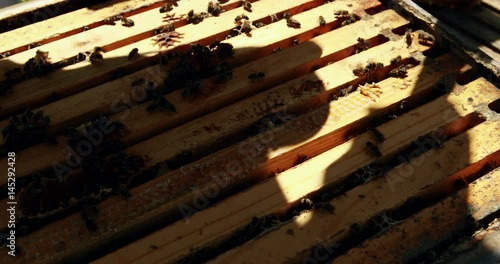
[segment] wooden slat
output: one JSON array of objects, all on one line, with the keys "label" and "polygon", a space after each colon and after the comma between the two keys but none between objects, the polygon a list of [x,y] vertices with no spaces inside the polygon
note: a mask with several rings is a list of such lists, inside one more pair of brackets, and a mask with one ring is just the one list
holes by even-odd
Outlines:
[{"label": "wooden slat", "polygon": [[[56,92],[63,96],[76,93],[87,88],[88,84],[94,86],[104,82],[112,77],[112,72],[118,67],[124,68],[129,67],[144,67],[158,57],[159,48],[152,45],[151,39],[154,29],[162,25],[161,17],[157,10],[152,10],[154,15],[146,12],[130,17],[136,20],[140,19],[142,26],[137,25],[127,28],[119,26],[120,30],[140,31],[136,34],[123,40],[123,34],[117,35],[115,27],[102,27],[48,44],[43,50],[59,50],[57,54],[49,54],[55,62],[76,55],[79,51],[92,49],[96,46],[102,46],[106,52],[103,55],[105,59],[99,66],[91,65],[88,61],[75,64],[40,79],[33,79],[14,86],[15,93],[0,97],[0,115],[5,115],[33,104],[38,104],[46,102],[51,93]],[[218,17],[207,18],[204,22],[196,25],[188,24],[176,30],[185,35],[177,45],[187,45],[218,36],[222,38],[227,35],[228,31],[235,27],[234,18],[242,12],[242,8],[238,8],[225,12]],[[251,15],[254,20],[265,18],[269,15],[268,10],[279,12],[294,8],[298,12],[319,5],[317,0],[301,0],[292,2],[272,1],[267,0],[254,3],[254,10]],[[11,56],[9,60],[22,65],[30,58],[34,56],[33,52],[28,51]],[[134,48],[138,48],[142,56],[133,61],[128,61],[128,54]],[[180,6],[185,1],[180,1],[177,12],[186,13],[192,8],[193,4]],[[2,67],[4,60],[0,60],[0,69]],[[72,47],[69,49],[60,49],[60,47]],[[170,47],[166,50],[174,49]],[[75,79],[80,81],[75,83]]]},{"label": "wooden slat", "polygon": [[[158,6],[163,0],[113,0],[103,4],[94,5],[88,8],[84,8],[63,14],[56,14],[60,11],[50,8],[46,9],[42,8],[41,13],[48,13],[48,15],[58,15],[53,18],[29,25],[7,32],[1,34],[2,38],[0,45],[0,52],[13,51],[17,52],[21,51],[21,46],[25,46],[34,43],[45,43],[48,41],[53,41],[83,31],[83,27],[88,26],[101,21],[111,16],[132,11],[154,5]],[[26,12],[25,6],[18,6]],[[5,72],[2,67],[0,72]],[[50,4],[45,1],[44,5]],[[49,46],[45,46],[41,49],[44,49]],[[114,26],[117,28],[122,26]],[[54,2],[61,2],[59,1],[51,1]],[[5,59],[10,60],[11,58]]]},{"label": "wooden slat", "polygon": [[[179,114],[170,115],[162,113],[150,113],[144,110],[150,104],[145,104],[112,116],[112,120],[119,120],[125,124],[129,132],[123,139],[126,145],[136,143],[184,121],[189,120],[236,100],[269,86],[278,84],[288,78],[309,72],[312,62],[336,53],[355,44],[357,39],[347,37],[352,30],[357,30],[362,37],[376,37],[377,32],[370,32],[369,27],[364,23],[350,27],[342,28],[336,31],[319,36],[306,43],[247,64],[234,70],[233,79],[216,93],[206,98],[191,101],[187,101],[182,97],[181,90],[168,95],[167,99],[175,105]],[[109,108],[109,100],[119,96],[124,86],[130,86],[130,80],[124,79],[115,81],[113,86],[105,86],[87,91],[80,100],[71,97],[45,107],[45,113],[51,116],[51,122],[58,124],[59,120],[71,120],[80,119],[83,114],[77,115],[72,113],[97,113],[102,108]],[[288,87],[315,77],[316,73],[325,77],[325,84],[328,79],[329,74],[341,71],[345,73],[342,77],[336,78],[331,84],[329,90],[357,78],[350,71],[349,65],[361,60],[363,55],[358,55],[319,70],[315,73],[289,83],[284,84],[251,100],[244,104],[232,106],[226,115],[231,115],[236,112],[248,116],[248,111],[255,112],[253,104],[266,104],[267,98],[280,89],[278,96],[285,102],[292,99],[296,101],[301,98],[293,99]],[[28,166],[19,169],[16,177],[22,177],[42,169],[50,167],[53,162],[63,162],[67,156],[63,151],[66,144],[65,136],[59,136],[57,146],[41,144],[16,154],[19,160],[37,160]],[[380,53],[389,52],[386,57],[379,59],[387,64],[394,55],[411,56],[403,44],[394,42],[391,46],[382,46],[366,51],[365,56],[371,57]],[[202,131],[205,126],[209,127],[211,123],[216,125],[221,117],[205,117],[205,121],[177,128],[157,140],[162,141],[166,138],[170,138],[178,131]],[[390,20],[389,26],[402,26],[406,21],[398,18],[395,12],[388,11],[374,17],[369,24]],[[266,72],[266,80],[258,84],[248,82],[247,74],[257,69]],[[233,121],[234,125],[241,127],[245,124],[249,125],[265,113],[254,113],[245,120]],[[0,169],[7,166],[7,159],[0,159]],[[330,39],[345,35],[332,46]],[[287,59],[295,54],[304,54],[293,60]],[[88,102],[99,102],[103,105],[99,107]],[[105,96],[106,89],[113,90],[115,94],[110,93]],[[96,96],[84,98],[86,93],[92,93]],[[138,146],[137,149],[152,150],[144,146]],[[456,71],[458,67],[452,66],[449,71]],[[70,105],[72,109],[79,109],[72,111],[65,111]],[[224,123],[232,118],[225,116]],[[222,137],[222,132],[212,136]],[[178,149],[172,149],[174,155]],[[173,137],[184,136],[183,133]],[[397,46],[398,50],[390,51]],[[178,147],[185,149],[186,145]],[[275,65],[282,65],[278,69]],[[316,94],[324,92],[318,90]],[[159,161],[155,159],[152,163]],[[233,118],[239,116],[235,114]]]},{"label": "wooden slat", "polygon": [[[363,144],[349,142],[308,161],[312,164],[306,167],[300,166],[280,174],[277,179],[271,179],[243,193],[238,194],[215,206],[192,216],[189,220],[189,224],[179,222],[165,228],[147,237],[137,241],[101,259],[95,263],[117,262],[137,260],[145,262],[163,260],[167,262],[189,252],[192,247],[199,247],[205,245],[213,245],[215,241],[220,241],[235,231],[235,229],[250,222],[251,217],[271,213],[273,209],[285,206],[288,201],[293,201],[305,193],[299,194],[299,196],[291,197],[284,183],[279,177],[284,178],[288,175],[299,182],[302,177],[307,177],[314,184],[322,184],[315,180],[314,172],[318,173],[319,179],[334,158],[339,157],[335,162],[339,167],[334,169],[338,178],[356,169],[351,167],[343,168],[341,164],[354,164],[348,162],[350,158],[356,157],[356,166],[362,166],[366,159],[370,159],[364,151]],[[451,115],[454,111],[451,102],[455,104],[464,104],[471,95],[477,93],[477,85],[473,85],[474,89],[468,89],[461,95],[448,98],[443,97],[426,105],[425,109],[417,109],[380,128],[385,135],[387,139],[381,149],[386,154],[396,150],[417,136],[435,129],[443,124],[443,114],[447,112],[447,122],[451,122]],[[368,134],[354,140],[356,142],[364,142],[369,138]],[[486,96],[475,103],[489,102],[491,96]],[[276,197],[286,192],[288,194],[285,201]],[[460,112],[461,117],[475,110],[470,107],[468,111]],[[416,126],[424,120],[427,122],[425,128]],[[490,88],[490,92],[500,98],[500,93]],[[161,249],[153,250],[149,245],[154,245]],[[279,185],[282,190],[275,190]],[[204,232],[198,232],[201,228]],[[349,151],[347,155],[342,154]]]},{"label": "wooden slat", "polygon": [[[130,228],[136,229],[146,225],[135,221],[146,219],[136,217],[147,212],[144,206],[152,210],[186,192],[193,185],[203,186],[213,181],[208,174],[203,177],[192,177],[200,174],[195,174],[191,176],[185,175],[183,171],[178,170],[173,174],[157,178],[131,191],[132,195],[126,204],[121,202],[121,198],[115,197],[107,200],[100,204],[100,213],[98,218],[101,228],[97,231],[101,242],[105,244]],[[313,129],[319,131],[313,135],[319,137],[369,114],[364,107],[384,108],[409,96],[430,87],[447,73],[456,72],[460,67],[451,55],[435,61],[435,65],[431,63],[425,67],[418,66],[410,70],[408,78],[411,82],[402,81],[407,85],[408,89],[401,90],[401,80],[391,78],[379,84],[384,87],[384,93],[376,103],[358,93],[351,94],[352,104],[359,108],[361,116],[347,115],[345,111],[354,112],[353,108],[346,107],[342,104],[332,103],[334,111],[329,111],[332,115],[328,122],[335,125],[325,126],[324,130],[319,127]],[[18,240],[19,244],[26,244],[21,241],[36,240],[41,236],[45,237],[50,234],[60,226],[68,226],[68,236],[54,235],[53,239],[66,241],[66,254],[81,250],[91,244],[98,248],[98,243],[88,241],[91,237],[80,219],[80,214],[74,214],[60,221],[54,223]],[[267,160],[276,158],[289,151],[296,142],[305,141],[311,137],[311,131],[296,135],[300,138],[292,137],[290,132],[284,131],[281,135],[276,135],[275,139],[281,139],[276,143],[284,147],[274,150],[270,149],[268,154],[261,152],[260,156],[254,158],[252,162],[246,170],[254,171],[259,163]],[[349,69],[349,61],[341,61],[330,65],[329,71],[324,71],[316,77],[331,85],[335,86],[352,79],[347,73]],[[220,159],[223,163],[214,169],[218,170],[228,167],[227,163],[238,155],[242,160],[248,157],[247,151],[240,152],[241,149],[251,149],[255,147],[245,147],[248,143],[232,147],[232,153],[226,153],[226,157]],[[231,111],[223,109],[207,119],[215,124],[225,124],[243,109]],[[385,62],[394,56],[393,52],[409,52],[405,45],[397,44],[400,49],[388,44],[386,47],[375,52],[384,56],[379,59]],[[175,138],[185,133],[192,135],[191,130],[182,129],[180,133],[173,133],[172,143],[161,142],[173,148],[180,143],[185,140]],[[205,136],[191,136],[186,142],[193,141],[201,145],[208,144],[201,140],[216,140],[208,132]],[[160,216],[165,215],[164,211],[148,212],[149,219]],[[253,105],[249,103],[259,98],[267,98],[259,94],[255,99],[246,100],[242,105]],[[173,201],[165,207],[177,209],[178,201]],[[308,118],[313,125],[317,120],[318,112]],[[286,91],[283,96],[287,98],[290,93],[287,86],[283,86]],[[310,78],[304,78],[293,83],[297,85]],[[424,81],[415,77],[421,75],[428,76]],[[254,144],[261,145],[261,138],[257,137]],[[47,253],[52,252],[58,248],[47,247]],[[74,241],[70,238],[77,235],[81,240]],[[108,232],[108,230],[121,230],[120,233],[114,232]],[[297,156],[293,154],[288,158],[294,160]],[[233,121],[235,127],[241,121]],[[318,126],[324,123],[322,122],[314,124]],[[222,119],[215,121],[217,116]],[[436,70],[437,64],[441,70]],[[354,56],[355,61],[360,59]],[[341,135],[342,140],[346,135]],[[310,96],[317,92],[311,92]],[[143,150],[150,155],[149,151]]]},{"label": "wooden slat", "polygon": [[483,0],[483,3],[487,5],[494,10],[497,10],[495,11],[500,12],[500,3],[496,0]]},{"label": "wooden slat", "polygon": [[[392,192],[386,178],[380,178],[346,193],[346,196],[336,198],[331,202],[336,208],[336,215],[309,212],[296,217],[292,222],[281,226],[278,230],[219,256],[212,263],[243,263],[250,259],[256,263],[266,263],[270,261],[279,263],[296,258],[296,262],[304,256],[296,256],[300,252],[306,252],[315,246],[317,239],[329,244],[337,242],[348,234],[352,224],[363,221],[384,211],[400,205],[405,201],[427,187],[465,168],[465,164],[472,164],[479,162],[488,157],[493,161],[498,162],[500,158],[500,143],[495,143],[492,138],[500,128],[500,122],[485,122],[446,143],[442,150],[434,151],[421,160],[421,165],[415,168],[416,172],[406,177],[404,183],[396,186],[396,191]],[[328,184],[338,173],[338,169],[319,170],[318,176],[321,178],[315,181],[311,177],[311,172],[317,169],[310,163],[317,163],[312,159],[299,168],[311,165],[301,173],[307,173],[307,180],[299,181],[299,171],[293,174],[285,172],[280,175],[293,175],[286,184],[277,178],[278,184],[287,197],[293,196],[297,199],[324,184]],[[391,172],[385,177],[398,177],[407,174],[407,165],[403,164]],[[464,142],[469,145],[469,154],[456,155],[453,153],[463,153],[465,147]],[[287,229],[294,229],[294,239],[290,239]],[[343,165],[347,167],[346,163],[360,164],[358,160],[354,161],[344,160]],[[288,246],[278,249],[273,246],[285,243]],[[274,199],[283,199],[283,194],[279,193]],[[271,209],[270,201],[266,201],[267,206]],[[359,196],[364,194],[365,198],[360,200]],[[309,189],[307,184],[314,188]],[[154,259],[152,253],[150,259]]]},{"label": "wooden slat", "polygon": [[467,217],[470,213],[474,219],[478,221],[499,209],[500,192],[492,191],[500,189],[500,169],[496,169],[470,184],[468,188],[459,191],[457,195],[451,196],[431,207],[426,208],[420,212],[410,217],[400,224],[393,227],[381,236],[373,238],[356,247],[333,261],[334,264],[347,263],[357,264],[366,263],[404,263],[426,252],[447,238],[460,234],[467,223]]}]

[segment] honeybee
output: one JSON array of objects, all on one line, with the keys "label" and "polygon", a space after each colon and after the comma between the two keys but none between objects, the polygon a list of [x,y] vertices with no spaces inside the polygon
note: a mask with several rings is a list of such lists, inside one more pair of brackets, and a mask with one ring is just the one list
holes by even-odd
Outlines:
[{"label": "honeybee", "polygon": [[338,10],[334,12],[334,16],[337,18],[342,17],[342,18],[346,18],[349,17],[349,11],[345,10]]},{"label": "honeybee", "polygon": [[298,39],[294,39],[293,41],[293,45],[300,45],[300,40]]},{"label": "honeybee", "polygon": [[89,61],[94,64],[94,63],[98,63],[102,61],[103,59],[103,55],[101,54],[102,50],[102,48],[100,47],[95,47],[94,49],[89,56]]},{"label": "honeybee", "polygon": [[214,16],[219,16],[222,11],[223,11],[219,3],[214,3],[211,1],[208,3],[207,12],[210,14]]},{"label": "honeybee", "polygon": [[365,144],[366,149],[373,155],[377,157],[381,157],[382,155],[382,154],[378,148],[375,144],[369,141]]},{"label": "honeybee", "polygon": [[129,27],[135,26],[134,25],[134,21],[130,19],[124,18],[121,19],[122,25],[122,26]]},{"label": "honeybee", "polygon": [[50,58],[48,56],[49,52],[44,52],[40,50],[37,50],[34,58],[37,65],[41,65],[50,64]]},{"label": "honeybee", "polygon": [[320,26],[325,26],[326,24],[326,22],[323,16],[319,16],[318,21]]},{"label": "honeybee", "polygon": [[107,25],[115,25],[115,22],[123,19],[123,16],[119,15],[115,16],[114,16],[104,19],[103,23]]},{"label": "honeybee", "polygon": [[408,69],[412,67],[405,66],[401,66],[399,67],[394,69],[389,72],[389,76],[392,77],[403,78],[407,76],[407,69]]},{"label": "honeybee", "polygon": [[244,20],[242,24],[241,23],[241,27],[240,31],[241,33],[250,34],[250,33],[252,30],[252,26],[249,20]]},{"label": "honeybee", "polygon": [[412,41],[412,31],[411,29],[407,29],[405,35],[405,41],[407,45],[408,48],[411,47]]},{"label": "honeybee", "polygon": [[33,70],[34,69],[36,65],[35,58],[30,58],[29,60],[25,62],[23,70],[25,71],[23,72],[28,72]]},{"label": "honeybee", "polygon": [[426,32],[423,32],[422,30],[422,32],[418,34],[418,36],[419,42],[427,44],[433,43],[435,41],[435,37],[432,35]]},{"label": "honeybee", "polygon": [[374,127],[370,127],[369,130],[370,131],[371,131],[377,140],[377,141],[381,143],[385,141],[385,137],[379,130]]},{"label": "honeybee", "polygon": [[360,65],[362,64],[360,64],[356,66],[352,71],[354,75],[358,76],[362,76],[364,73],[364,68]]},{"label": "honeybee", "polygon": [[162,13],[168,12],[173,10],[173,4],[170,2],[168,2],[164,4],[160,7],[159,12]]},{"label": "honeybee", "polygon": [[261,72],[257,72],[255,73],[251,73],[248,77],[251,81],[252,83],[256,81],[260,81],[264,79],[265,75],[265,73]]},{"label": "honeybee", "polygon": [[139,48],[135,48],[131,50],[128,56],[128,60],[131,60],[139,56],[138,49]]},{"label": "honeybee", "polygon": [[242,5],[244,9],[245,10],[249,12],[252,12],[252,6],[250,2],[245,0],[242,0]]},{"label": "honeybee", "polygon": [[84,53],[80,52],[75,56],[76,62],[82,61],[86,59],[86,55]]},{"label": "honeybee", "polygon": [[38,47],[42,45],[41,43],[33,43],[28,45],[28,50],[33,48]]},{"label": "honeybee", "polygon": [[300,22],[294,19],[290,18],[288,19],[287,20],[287,26],[293,28],[300,28],[301,26]]},{"label": "honeybee", "polygon": [[205,16],[203,13],[194,13],[194,11],[193,9],[189,11],[187,15],[187,22],[189,23],[196,24],[200,23],[204,20]]},{"label": "honeybee", "polygon": [[344,17],[345,16],[341,16],[339,17],[343,19],[343,20],[341,24],[343,26],[351,24],[356,22],[358,19],[355,14],[348,14],[348,15]]},{"label": "honeybee", "polygon": [[283,15],[283,19],[287,20],[290,19],[291,19],[291,14],[288,12],[284,12]]},{"label": "honeybee", "polygon": [[363,39],[365,38],[358,37],[357,40],[358,42],[357,46],[362,49],[366,50],[367,49],[369,45],[367,41],[368,40]]},{"label": "honeybee", "polygon": [[84,26],[83,29],[83,31],[86,31],[90,29],[88,26]]},{"label": "honeybee", "polygon": [[271,18],[271,22],[275,22],[279,20],[276,14],[272,14],[268,16]]},{"label": "honeybee", "polygon": [[400,64],[402,59],[402,58],[399,54],[398,56],[390,60],[391,65],[396,66]]},{"label": "honeybee", "polygon": [[249,20],[248,16],[244,15],[246,14],[242,14],[237,16],[236,16],[234,20],[236,21],[234,22],[241,22],[242,19]]}]

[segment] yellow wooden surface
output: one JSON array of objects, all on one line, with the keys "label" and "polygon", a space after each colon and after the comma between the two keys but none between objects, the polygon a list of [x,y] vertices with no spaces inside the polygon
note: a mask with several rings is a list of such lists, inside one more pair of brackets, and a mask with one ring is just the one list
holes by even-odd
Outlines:
[{"label": "yellow wooden surface", "polygon": [[[333,181],[338,181],[347,174],[359,166],[371,159],[366,153],[362,145],[371,135],[364,135],[354,141],[356,145],[352,145],[351,141],[318,156],[295,168],[288,170],[277,176],[243,193],[234,196],[212,208],[206,210],[189,218],[189,223],[181,221],[138,241],[107,256],[96,263],[102,263],[127,260],[130,262],[142,256],[138,261],[149,262],[156,262],[160,260],[174,260],[181,255],[188,253],[190,248],[210,245],[233,233],[236,229],[250,222],[251,217],[264,215],[286,206],[288,202],[294,201],[306,194],[329,182],[321,179],[325,174],[335,171],[335,176],[331,175]],[[426,133],[443,125],[443,115],[450,119],[445,122],[450,122],[457,117],[452,117],[453,105],[466,105],[469,97],[477,93],[478,87],[485,82],[480,80],[472,84],[461,96],[447,98],[443,97],[429,104],[423,109],[415,110],[400,118],[380,127],[387,139],[381,148],[384,154],[388,154],[407,144],[417,136]],[[500,98],[500,93],[490,86],[489,93],[484,95],[483,99],[474,98],[477,104],[489,101],[492,96]],[[474,110],[471,104],[468,109],[458,114],[463,117]],[[426,126],[416,126],[425,119]],[[151,249],[150,245],[155,245],[161,249],[155,250]],[[289,188],[297,188],[294,195]],[[451,106],[445,102],[454,102]],[[391,127],[390,131],[383,129]],[[335,169],[328,168],[335,165]],[[243,258],[247,260],[252,258]]]},{"label": "yellow wooden surface", "polygon": [[386,233],[378,237],[372,238],[368,240],[361,245],[352,249],[344,255],[337,258],[332,263],[336,264],[347,263],[357,264],[368,263],[404,263],[405,258],[409,255],[420,253],[425,253],[425,247],[442,241],[447,237],[451,235],[458,235],[464,227],[467,221],[466,216],[472,211],[479,211],[488,212],[488,214],[472,214],[475,220],[481,220],[498,209],[498,202],[500,193],[492,191],[492,189],[500,189],[500,169],[496,169],[470,184],[467,188],[459,191],[457,195],[451,196],[431,207],[426,208],[420,212],[407,219],[402,223],[392,228]]}]

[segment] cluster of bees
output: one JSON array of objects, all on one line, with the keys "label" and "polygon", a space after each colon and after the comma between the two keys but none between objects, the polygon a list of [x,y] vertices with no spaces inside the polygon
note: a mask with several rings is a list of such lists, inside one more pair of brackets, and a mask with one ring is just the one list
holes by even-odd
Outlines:
[{"label": "cluster of bees", "polygon": [[[64,175],[60,179],[53,170],[35,174],[19,184],[21,190],[18,197],[20,209],[20,214],[25,220],[33,218],[39,219],[59,213],[82,202],[84,204],[88,197],[101,197],[101,195],[121,195],[127,197],[131,196],[127,190],[127,186],[135,175],[139,173],[145,166],[145,157],[131,156],[121,152],[123,148],[119,138],[124,132],[124,125],[119,122],[111,122],[108,117],[102,116],[92,121],[86,122],[77,127],[66,129],[67,145],[76,150],[81,142],[89,140],[88,135],[91,135],[93,130],[99,130],[103,123],[116,129],[105,135],[101,143],[93,147],[88,155],[82,156],[77,169],[81,173]],[[35,112],[28,110],[21,115],[11,117],[9,124],[2,131],[4,142],[3,151],[17,151],[36,144],[46,141],[53,144],[58,143],[47,133],[50,122],[50,118],[41,111]],[[95,222],[91,221],[96,212],[92,213],[83,207],[82,216],[89,230],[96,230]],[[112,155],[108,158],[104,158],[108,155]]]},{"label": "cluster of bees", "polygon": [[52,144],[56,143],[54,138],[48,134],[48,129],[50,122],[50,118],[41,111],[34,112],[30,110],[27,110],[19,116],[12,116],[9,121],[9,123],[6,127],[2,129],[3,140],[4,140],[3,152],[18,151],[30,146],[46,141]]},{"label": "cluster of bees", "polygon": [[0,90],[0,94],[4,90],[8,90],[12,88],[12,85],[24,79],[28,79],[34,76],[40,77],[44,75],[53,70],[54,70],[54,66],[52,65],[48,56],[48,52],[44,52],[40,50],[37,50],[35,56],[29,59],[25,63],[22,70],[19,66],[4,72],[5,80],[3,85],[5,88]]},{"label": "cluster of bees", "polygon": [[348,12],[350,11],[344,10],[338,10],[334,12],[334,16],[342,20],[341,25],[343,26],[348,25],[354,23],[360,19],[354,14]]},{"label": "cluster of bees", "polygon": [[409,69],[414,67],[414,65],[410,64],[405,65],[401,65],[402,57],[400,56],[394,57],[396,58],[391,59],[391,66],[395,66],[396,68],[393,69],[388,73],[389,77],[404,78],[407,76],[407,72]]},{"label": "cluster of bees", "polygon": [[121,15],[117,15],[115,16],[114,16],[104,19],[103,22],[106,25],[116,25],[115,22],[120,21],[121,21],[121,25],[125,27],[131,27],[135,24],[133,20],[131,19],[126,18]]},{"label": "cluster of bees", "polygon": [[353,70],[353,74],[357,76],[369,75],[370,74],[376,70],[381,69],[384,67],[384,64],[380,62],[368,62],[365,67],[359,66],[354,68]]},{"label": "cluster of bees", "polygon": [[151,89],[150,99],[153,99],[153,103],[150,107],[151,111],[158,110],[166,110],[175,111],[175,107],[162,96],[179,89],[183,89],[182,97],[189,98],[196,97],[202,89],[201,81],[204,79],[214,77],[216,81],[221,82],[226,81],[232,78],[232,67],[225,60],[231,58],[234,53],[232,44],[224,43],[216,41],[207,46],[199,44],[192,44],[190,50],[182,54],[176,51],[168,54],[162,57],[160,64],[164,65],[171,62],[175,62],[164,81],[164,86],[159,88],[155,92]]}]

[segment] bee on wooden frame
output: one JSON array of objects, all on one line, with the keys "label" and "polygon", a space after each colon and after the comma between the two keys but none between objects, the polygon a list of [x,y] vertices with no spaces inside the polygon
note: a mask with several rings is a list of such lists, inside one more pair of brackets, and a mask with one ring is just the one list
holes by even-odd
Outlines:
[{"label": "bee on wooden frame", "polygon": [[320,26],[325,26],[326,24],[326,22],[323,16],[319,16],[318,21]]},{"label": "bee on wooden frame", "polygon": [[349,15],[349,11],[345,10],[338,10],[334,12],[334,16],[337,18],[347,18]]},{"label": "bee on wooden frame", "polygon": [[93,51],[90,53],[89,57],[89,61],[94,64],[94,63],[98,63],[103,61],[102,48],[100,47],[95,47]]},{"label": "bee on wooden frame", "polygon": [[122,26],[129,27],[135,26],[134,25],[134,21],[130,19],[124,18],[121,19],[122,25]]},{"label": "bee on wooden frame", "polygon": [[242,22],[240,21],[244,19],[246,20],[249,20],[248,16],[244,15],[246,14],[243,14],[236,16],[235,19],[234,19],[236,23]]},{"label": "bee on wooden frame", "polygon": [[171,103],[163,96],[159,94],[155,94],[153,97],[153,101],[151,105],[149,105],[146,109],[146,111],[151,112],[155,111],[156,110],[163,111],[167,110],[171,112],[176,112],[176,110],[175,106]]},{"label": "bee on wooden frame", "polygon": [[173,4],[170,2],[168,2],[164,4],[160,7],[159,12],[162,13],[168,12],[173,10]]},{"label": "bee on wooden frame", "polygon": [[123,19],[123,16],[119,15],[115,16],[114,16],[104,19],[103,22],[104,24],[109,25],[115,25],[115,22]]},{"label": "bee on wooden frame", "polygon": [[357,64],[359,65],[356,65],[352,71],[354,75],[358,76],[358,77],[363,75],[364,73],[364,69],[361,64]]},{"label": "bee on wooden frame", "polygon": [[377,157],[382,157],[382,154],[378,148],[375,144],[369,141],[365,144],[366,149],[373,155]]},{"label": "bee on wooden frame", "polygon": [[407,76],[407,68],[405,66],[401,66],[399,67],[394,69],[389,72],[389,77],[392,77],[403,78]]},{"label": "bee on wooden frame", "polygon": [[358,20],[358,19],[355,14],[349,14],[345,20],[343,21],[342,21],[341,25],[344,26],[354,23]]},{"label": "bee on wooden frame", "polygon": [[273,14],[269,15],[269,16],[271,20],[271,22],[277,22],[279,20],[276,14]]},{"label": "bee on wooden frame", "polygon": [[418,38],[420,43],[429,44],[434,43],[435,41],[435,37],[432,35],[426,32],[423,32],[422,30],[422,32],[418,34]]},{"label": "bee on wooden frame", "polygon": [[405,41],[407,45],[408,48],[410,48],[412,43],[412,31],[411,29],[407,29],[405,33]]},{"label": "bee on wooden frame", "polygon": [[284,12],[283,15],[283,19],[287,20],[290,19],[291,19],[292,15],[291,17],[291,13],[287,12]]},{"label": "bee on wooden frame", "polygon": [[292,18],[289,18],[285,21],[287,22],[287,26],[293,28],[300,28],[301,26],[300,22]]},{"label": "bee on wooden frame", "polygon": [[250,2],[245,0],[242,0],[242,3],[243,9],[249,12],[250,12],[254,11],[252,10],[252,6]]},{"label": "bee on wooden frame", "polygon": [[358,43],[356,45],[357,48],[361,50],[367,50],[369,46],[369,44],[367,40],[363,38],[359,37],[357,39]]},{"label": "bee on wooden frame", "polygon": [[251,81],[251,83],[254,83],[256,81],[260,81],[264,79],[265,77],[265,73],[261,72],[255,72],[257,73],[252,73],[248,75],[248,77]]},{"label": "bee on wooden frame", "polygon": [[242,21],[240,32],[243,33],[247,34],[251,34],[252,28],[252,26],[249,20],[243,20],[243,23]]},{"label": "bee on wooden frame", "polygon": [[138,48],[135,48],[131,50],[128,56],[128,60],[132,60],[138,57],[139,55]]},{"label": "bee on wooden frame", "polygon": [[391,65],[395,66],[399,66],[401,62],[402,58],[399,54],[398,56],[390,60]]},{"label": "bee on wooden frame", "polygon": [[33,43],[28,45],[28,50],[31,49],[36,48],[34,47],[38,47],[42,45],[41,43]]},{"label": "bee on wooden frame", "polygon": [[159,28],[157,28],[154,30],[154,34],[157,35],[163,33],[174,31],[175,31],[175,25],[171,23],[168,24]]}]

